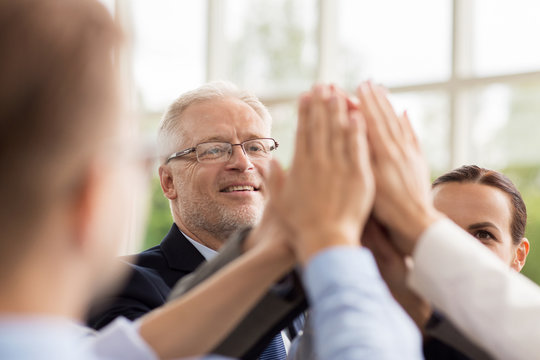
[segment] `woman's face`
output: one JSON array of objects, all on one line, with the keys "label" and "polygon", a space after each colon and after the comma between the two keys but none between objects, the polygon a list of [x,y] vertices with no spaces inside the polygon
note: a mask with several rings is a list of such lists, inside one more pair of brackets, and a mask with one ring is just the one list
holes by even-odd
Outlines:
[{"label": "woman's face", "polygon": [[513,211],[510,196],[496,187],[475,183],[466,183],[451,182],[438,185],[433,189],[434,204],[436,208],[477,239],[506,263],[519,272],[525,263],[530,243],[524,238],[519,245],[513,245],[511,233],[511,226]]}]

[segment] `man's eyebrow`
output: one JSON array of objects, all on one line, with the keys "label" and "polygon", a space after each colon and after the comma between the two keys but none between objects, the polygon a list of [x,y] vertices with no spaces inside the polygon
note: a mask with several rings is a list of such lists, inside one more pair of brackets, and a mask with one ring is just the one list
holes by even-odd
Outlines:
[{"label": "man's eyebrow", "polygon": [[202,139],[198,142],[197,143],[215,142],[229,142],[222,137],[220,136],[209,136],[211,137],[206,137]]},{"label": "man's eyebrow", "polygon": [[[206,137],[199,141],[197,144],[201,143],[212,142],[223,142],[230,143],[232,142],[228,140],[223,137],[218,135],[216,135],[212,136]],[[247,141],[253,139],[263,138],[267,138],[269,136],[264,136],[252,134],[241,141]]]}]

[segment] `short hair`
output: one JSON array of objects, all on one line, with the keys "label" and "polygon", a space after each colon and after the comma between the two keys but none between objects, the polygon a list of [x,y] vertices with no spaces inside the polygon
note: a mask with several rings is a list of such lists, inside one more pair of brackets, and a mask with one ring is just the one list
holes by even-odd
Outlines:
[{"label": "short hair", "polygon": [[476,183],[491,186],[497,188],[510,196],[512,208],[511,235],[514,244],[518,245],[524,237],[527,219],[527,213],[526,206],[520,193],[510,179],[500,172],[479,167],[475,165],[466,165],[453,170],[437,178],[432,184],[433,188],[439,185],[452,182],[465,183]]},{"label": "short hair", "polygon": [[231,82],[223,81],[214,81],[205,84],[195,89],[182,94],[168,107],[161,120],[158,132],[158,142],[159,156],[164,157],[170,155],[170,152],[174,151],[174,137],[178,136],[181,128],[180,121],[183,112],[192,104],[219,99],[232,98],[242,101],[249,106],[271,127],[272,119],[268,110],[260,100],[252,93],[239,88]]},{"label": "short hair", "polygon": [[21,238],[9,238],[5,234],[31,235],[32,224],[38,225],[50,208],[72,195],[83,177],[84,164],[94,150],[98,139],[105,139],[110,126],[113,107],[117,106],[118,94],[113,62],[114,53],[122,35],[107,10],[98,1],[82,0],[0,0],[0,136],[0,200],[2,204],[0,212],[0,246],[1,262],[14,251],[5,251],[6,247],[23,242]]}]

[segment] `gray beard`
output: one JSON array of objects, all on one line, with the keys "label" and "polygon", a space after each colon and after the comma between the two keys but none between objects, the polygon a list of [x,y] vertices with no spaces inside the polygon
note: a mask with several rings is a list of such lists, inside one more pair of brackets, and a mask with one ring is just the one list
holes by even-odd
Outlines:
[{"label": "gray beard", "polygon": [[248,206],[248,205],[232,209],[222,206],[207,206],[191,202],[184,204],[179,204],[179,211],[182,221],[189,231],[195,234],[203,232],[209,235],[223,243],[225,243],[233,233],[245,227],[254,226],[259,222],[262,215],[263,209],[256,210],[254,205]]}]

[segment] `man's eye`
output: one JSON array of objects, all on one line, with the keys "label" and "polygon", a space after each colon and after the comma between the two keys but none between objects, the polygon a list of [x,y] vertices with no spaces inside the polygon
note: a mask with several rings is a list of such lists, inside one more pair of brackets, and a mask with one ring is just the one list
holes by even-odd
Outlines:
[{"label": "man's eye", "polygon": [[264,146],[263,146],[260,144],[250,144],[246,150],[249,152],[263,152],[265,151]]},{"label": "man's eye", "polygon": [[214,147],[204,150],[201,156],[206,157],[217,157],[222,155],[226,153],[226,149],[222,147]]}]

